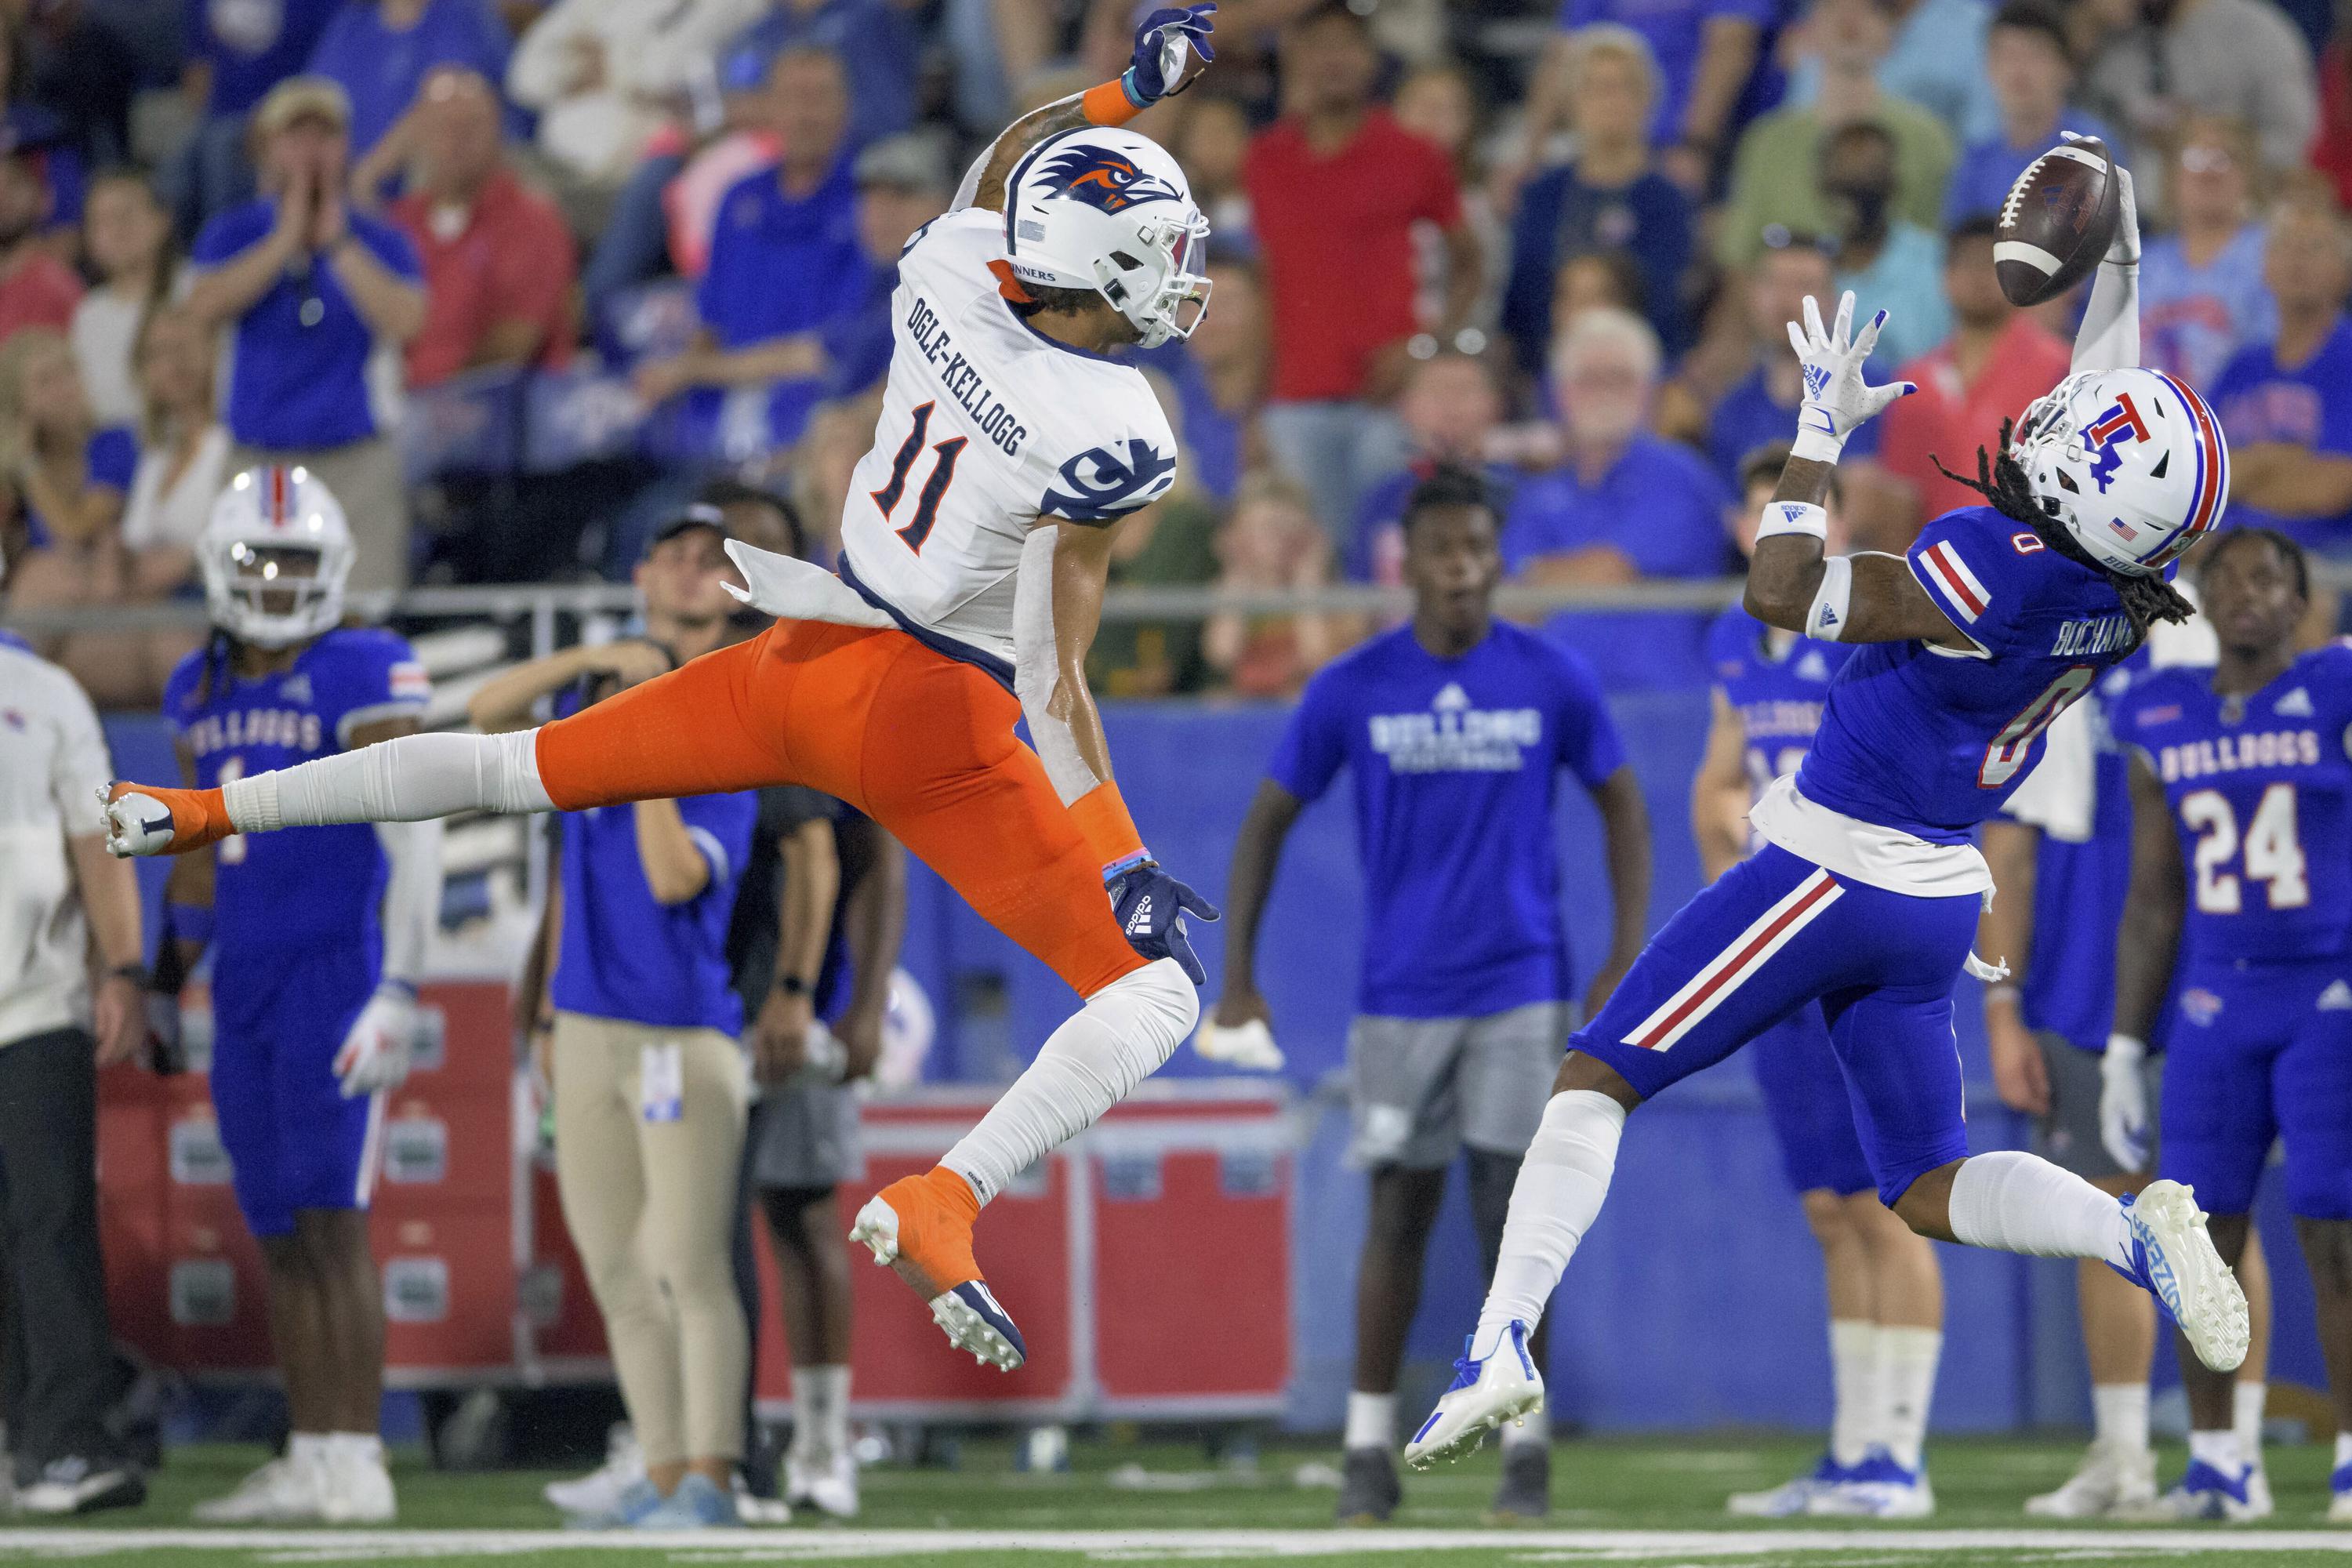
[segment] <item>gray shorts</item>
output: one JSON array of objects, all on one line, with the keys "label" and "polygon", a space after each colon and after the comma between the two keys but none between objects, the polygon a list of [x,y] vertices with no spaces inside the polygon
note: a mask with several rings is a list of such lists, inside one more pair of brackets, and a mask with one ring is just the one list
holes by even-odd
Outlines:
[{"label": "gray shorts", "polygon": [[822,1189],[833,1187],[864,1173],[856,1097],[847,1086],[797,1080],[765,1087],[761,1100],[753,1108],[751,1135],[753,1140],[752,1181],[761,1188]]},{"label": "gray shorts", "polygon": [[1516,1156],[1524,1153],[1540,1121],[1573,1023],[1570,1004],[1538,1003],[1481,1016],[1431,1019],[1359,1016],[1349,1027],[1349,1054],[1352,1134],[1349,1157],[1359,1167],[1394,1165],[1426,1170],[1447,1165],[1463,1146]]},{"label": "gray shorts", "polygon": [[[2045,1063],[2051,1095],[2051,1113],[2038,1121],[2034,1138],[2034,1152],[2071,1173],[2095,1182],[2127,1175],[2107,1152],[2102,1138],[2099,1110],[2102,1089],[2101,1055],[2077,1047],[2053,1031],[2035,1031]],[[2161,1073],[2160,1059],[2144,1060],[2142,1070],[2152,1127],[2158,1121]]]}]

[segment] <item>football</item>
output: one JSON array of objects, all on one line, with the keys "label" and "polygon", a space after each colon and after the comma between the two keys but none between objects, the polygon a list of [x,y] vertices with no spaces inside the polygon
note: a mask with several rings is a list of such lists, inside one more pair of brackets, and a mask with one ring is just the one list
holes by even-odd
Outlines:
[{"label": "football", "polygon": [[2028,166],[2012,185],[2000,213],[1995,248],[1995,272],[2005,297],[2020,307],[2035,305],[2064,293],[2093,272],[2112,241],[2120,220],[2120,184],[2112,158],[2103,142],[2094,138],[2055,145]]}]

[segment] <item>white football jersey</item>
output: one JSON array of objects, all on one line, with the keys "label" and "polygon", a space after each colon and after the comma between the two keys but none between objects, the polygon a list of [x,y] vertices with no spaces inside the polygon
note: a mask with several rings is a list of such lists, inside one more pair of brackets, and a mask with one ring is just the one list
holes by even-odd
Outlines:
[{"label": "white football jersey", "polygon": [[1163,410],[1136,366],[1062,344],[1036,331],[1010,309],[988,264],[1004,256],[1002,216],[969,206],[948,214],[920,231],[902,258],[892,301],[894,348],[875,445],[856,468],[841,525],[845,572],[908,622],[1010,664],[1014,660],[1013,599],[1024,542],[1041,518],[1107,524],[1163,495],[1174,482],[1178,447]]}]

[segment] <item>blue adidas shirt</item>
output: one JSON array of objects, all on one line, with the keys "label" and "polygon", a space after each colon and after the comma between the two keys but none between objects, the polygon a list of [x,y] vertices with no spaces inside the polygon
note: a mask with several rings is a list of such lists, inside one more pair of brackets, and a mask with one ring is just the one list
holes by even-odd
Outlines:
[{"label": "blue adidas shirt", "polygon": [[1327,667],[1310,681],[1267,770],[1272,781],[1303,802],[1320,797],[1343,766],[1352,772],[1360,854],[1367,876],[1367,923],[1360,1007],[1367,1015],[1408,1017],[1477,1016],[1574,994],[1561,911],[1552,812],[1561,768],[1595,788],[1623,763],[1622,744],[1589,667],[1576,656],[1526,630],[1498,622],[1482,642],[1457,659],[1430,655],[1408,626],[1376,638]]},{"label": "blue adidas shirt", "polygon": [[[2352,457],[2352,322],[2342,318],[2308,363],[2291,368],[2281,364],[2271,342],[2248,346],[2231,360],[2207,397],[2231,447],[2282,441],[2336,458]],[[2329,556],[2352,556],[2352,510],[2324,518],[2286,519],[2233,500],[2224,519],[2228,526],[2270,526],[2313,551]]]},{"label": "blue adidas shirt", "polygon": [[[396,411],[403,374],[398,345],[376,341],[323,256],[313,256],[305,266],[289,269],[237,320],[232,331],[225,422],[237,443],[268,450],[307,450],[348,445],[387,431]],[[199,268],[223,266],[267,237],[276,224],[276,203],[266,196],[219,214],[205,226],[192,248],[192,260]],[[385,268],[412,284],[423,284],[422,265],[407,235],[390,225],[353,211],[348,219],[350,232]]]},{"label": "blue adidas shirt", "polygon": [[[222,842],[216,854],[214,1008],[223,1034],[310,1032],[331,1051],[378,982],[382,955],[381,903],[390,868],[373,826],[354,823],[233,837]],[[376,721],[421,714],[430,693],[427,676],[403,638],[380,629],[338,628],[311,642],[283,674],[240,680],[215,647],[201,647],[180,661],[167,681],[163,710],[194,764],[196,784],[205,788],[347,750],[355,731]]]}]

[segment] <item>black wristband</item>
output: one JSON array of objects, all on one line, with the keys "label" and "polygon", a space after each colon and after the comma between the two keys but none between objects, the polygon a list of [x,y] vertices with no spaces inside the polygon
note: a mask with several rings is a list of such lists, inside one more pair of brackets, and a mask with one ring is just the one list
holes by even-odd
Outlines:
[{"label": "black wristband", "polygon": [[772,987],[782,995],[799,997],[809,995],[812,989],[811,982],[796,974],[777,975]]},{"label": "black wristband", "polygon": [[148,967],[143,963],[135,962],[113,967],[108,972],[107,978],[127,980],[143,989],[151,984],[152,977]]}]

